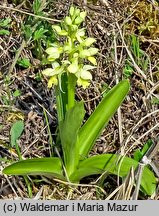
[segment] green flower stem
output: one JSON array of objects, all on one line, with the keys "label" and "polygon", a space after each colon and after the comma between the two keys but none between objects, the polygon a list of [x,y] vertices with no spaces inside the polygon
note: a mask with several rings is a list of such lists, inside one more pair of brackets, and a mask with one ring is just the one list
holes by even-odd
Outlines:
[{"label": "green flower stem", "polygon": [[18,155],[19,159],[22,160],[22,158],[18,144],[16,143],[15,147]]},{"label": "green flower stem", "polygon": [[58,120],[59,124],[64,118],[63,101],[62,103],[62,93],[59,87],[59,86],[60,85],[56,86],[55,92],[56,96],[56,102],[57,108]]},{"label": "green flower stem", "polygon": [[76,76],[75,78],[74,74],[68,74],[68,99],[67,110],[71,109],[74,105],[75,103],[75,92],[76,80]]},{"label": "green flower stem", "polygon": [[64,120],[66,111],[66,107],[68,103],[68,88],[67,86],[68,78],[66,73],[64,74],[59,77],[60,81],[60,82],[55,88],[56,102],[57,108],[58,120],[59,125],[60,123],[60,122]]}]

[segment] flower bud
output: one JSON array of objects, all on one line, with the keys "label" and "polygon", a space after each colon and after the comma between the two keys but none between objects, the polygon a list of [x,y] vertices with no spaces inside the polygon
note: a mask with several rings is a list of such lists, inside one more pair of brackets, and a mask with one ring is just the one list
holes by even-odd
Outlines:
[{"label": "flower bud", "polygon": [[75,8],[72,6],[71,5],[69,12],[70,16],[74,16],[73,15],[75,11]]},{"label": "flower bud", "polygon": [[88,50],[90,54],[89,56],[96,55],[97,54],[99,49],[97,48],[89,48]]},{"label": "flower bud", "polygon": [[70,17],[68,16],[66,16],[65,21],[67,25],[71,25],[72,23],[72,21]]},{"label": "flower bud", "polygon": [[77,52],[73,54],[73,58],[77,58],[78,57],[78,53]]},{"label": "flower bud", "polygon": [[83,68],[83,70],[91,70],[97,67],[90,65],[84,65]]},{"label": "flower bud", "polygon": [[81,29],[79,29],[76,34],[77,34],[82,37],[85,36],[85,29],[83,28]]},{"label": "flower bud", "polygon": [[83,22],[85,18],[87,13],[85,12],[87,11],[84,11],[80,13],[80,17],[82,18]]},{"label": "flower bud", "polygon": [[48,68],[44,70],[43,69],[42,74],[48,77],[52,76],[54,72],[54,69],[52,68]]},{"label": "flower bud", "polygon": [[46,53],[49,55],[51,55],[58,52],[58,47],[50,47],[46,49]]},{"label": "flower bud", "polygon": [[96,60],[93,56],[89,56],[88,59],[93,65],[97,65],[97,61]]},{"label": "flower bud", "polygon": [[82,23],[83,21],[84,20],[80,17],[77,17],[74,22],[77,26],[78,25]]},{"label": "flower bud", "polygon": [[80,9],[75,8],[74,13],[75,18],[76,17],[80,15]]},{"label": "flower bud", "polygon": [[86,50],[82,50],[79,54],[80,58],[85,58],[90,56],[90,55],[89,51],[85,49]]},{"label": "flower bud", "polygon": [[61,36],[67,36],[68,34],[68,32],[64,30],[61,30],[61,32],[57,33]]},{"label": "flower bud", "polygon": [[57,25],[53,25],[52,27],[57,33],[58,35],[61,31],[61,27]]},{"label": "flower bud", "polygon": [[92,76],[90,72],[86,70],[81,70],[80,77],[85,80],[92,80]]},{"label": "flower bud", "polygon": [[72,25],[70,26],[72,31],[77,31],[78,27],[77,25]]}]

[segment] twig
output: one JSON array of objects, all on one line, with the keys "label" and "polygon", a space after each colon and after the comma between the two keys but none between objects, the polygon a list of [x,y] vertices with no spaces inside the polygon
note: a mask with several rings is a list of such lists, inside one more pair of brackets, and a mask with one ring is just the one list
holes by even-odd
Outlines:
[{"label": "twig", "polygon": [[78,184],[64,181],[57,179],[53,179],[54,181],[65,184],[66,185],[74,186],[87,187],[94,187],[100,189],[104,194],[105,196],[106,194],[106,193],[102,187],[101,189],[101,187],[96,185],[82,184]]},{"label": "twig", "polygon": [[62,21],[58,20],[47,17],[36,15],[22,10],[16,9],[18,8],[13,8],[1,5],[0,6],[1,9],[6,9],[14,11],[28,15],[41,19],[55,22],[60,22]]},{"label": "twig", "polygon": [[145,164],[141,163],[139,163],[139,164],[136,176],[137,181],[136,185],[135,190],[132,196],[132,200],[137,200],[140,188],[141,181],[144,167],[145,167]]},{"label": "twig", "polygon": [[113,198],[115,199],[120,200],[130,200],[131,195],[134,184],[134,170],[133,166],[132,166],[128,174],[124,180],[123,184],[122,182],[122,187],[119,191],[117,195]]},{"label": "twig", "polygon": [[14,112],[21,112],[21,113],[23,112],[19,109],[13,106],[5,105],[0,105],[0,109],[8,110],[12,110]]},{"label": "twig", "polygon": [[132,128],[131,132],[129,132],[129,134],[125,141],[124,142],[124,147],[125,149],[133,133],[137,128],[145,119],[154,114],[159,113],[159,109],[154,111],[150,113],[149,113],[141,119],[140,119],[136,125]]},{"label": "twig", "polygon": [[119,186],[114,190],[113,191],[105,200],[110,200],[120,189],[124,186],[122,185]]},{"label": "twig", "polygon": [[[134,67],[141,76],[153,86],[154,86],[154,84],[150,79],[149,80],[145,74],[136,63],[130,51],[127,46],[121,31],[121,29],[116,19],[115,22],[115,23],[119,31],[119,33],[121,37],[123,44],[126,50],[128,55],[132,62]],[[106,5],[108,8],[111,14],[113,15],[113,12],[109,5],[108,1],[106,0],[102,0],[102,3]]]},{"label": "twig", "polygon": [[17,198],[19,197],[14,188],[7,175],[4,175],[12,190]]},{"label": "twig", "polygon": [[136,187],[134,193],[132,197],[133,200],[137,200],[139,192],[141,181],[143,170],[145,166],[149,164],[152,168],[155,173],[156,173],[157,177],[159,177],[159,171],[155,164],[151,161],[151,158],[155,155],[159,148],[159,140],[158,138],[157,143],[154,142],[146,153],[143,157],[140,163],[139,164],[136,175],[137,182]]},{"label": "twig", "polygon": [[150,89],[148,94],[146,98],[148,99],[151,95],[159,86],[159,80],[156,84],[155,82],[155,85]]},{"label": "twig", "polygon": [[[118,123],[119,139],[121,149],[121,153],[122,155],[124,154],[123,150],[124,150],[122,145],[123,139],[122,124],[121,112],[121,108],[119,107],[117,111],[118,117]],[[113,27],[114,39],[114,48],[115,52],[114,53],[114,57],[116,65],[118,64],[117,50],[116,37],[115,33],[115,29]],[[119,78],[118,73],[116,68],[115,70],[116,84],[120,83],[119,82]]]},{"label": "twig", "polygon": [[26,44],[25,40],[22,40],[22,42],[19,49],[18,48],[18,52],[17,52],[13,61],[10,67],[8,72],[9,74],[9,76],[12,72],[16,64],[18,59],[21,54],[22,50],[25,48]]},{"label": "twig", "polygon": [[156,124],[156,125],[151,128],[138,138],[136,142],[137,142],[143,138],[145,136],[155,129],[157,127],[159,127],[159,123]]}]

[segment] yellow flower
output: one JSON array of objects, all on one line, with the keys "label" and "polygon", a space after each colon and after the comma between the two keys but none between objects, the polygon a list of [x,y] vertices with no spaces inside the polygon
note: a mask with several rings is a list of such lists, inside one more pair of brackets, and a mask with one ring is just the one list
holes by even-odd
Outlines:
[{"label": "yellow flower", "polygon": [[49,79],[48,84],[48,88],[50,88],[54,85],[57,85],[58,83],[58,81],[57,76],[53,76]]},{"label": "yellow flower", "polygon": [[[77,73],[79,69],[78,63],[78,53],[77,56],[77,57],[75,57],[74,57],[74,58],[72,62],[68,67],[67,70],[71,73]],[[76,56],[75,54],[73,55]]]},{"label": "yellow flower", "polygon": [[63,48],[61,47],[50,47],[46,49],[46,53],[49,55],[48,58],[49,61],[53,61],[58,58],[59,58],[61,53],[63,52]]},{"label": "yellow flower", "polygon": [[84,80],[92,80],[92,76],[90,72],[85,70],[81,70],[80,75],[80,77]]},{"label": "yellow flower", "polygon": [[77,80],[77,85],[80,86],[82,86],[85,90],[90,84],[88,80],[83,80],[83,79],[79,77]]},{"label": "yellow flower", "polygon": [[96,60],[93,56],[89,56],[88,59],[93,65],[97,65],[97,61]]},{"label": "yellow flower", "polygon": [[83,42],[83,45],[86,46],[91,46],[96,40],[94,38],[88,37],[90,38],[86,38]]},{"label": "yellow flower", "polygon": [[55,75],[54,74],[54,69],[52,68],[48,68],[44,70],[43,69],[42,74],[48,77]]}]

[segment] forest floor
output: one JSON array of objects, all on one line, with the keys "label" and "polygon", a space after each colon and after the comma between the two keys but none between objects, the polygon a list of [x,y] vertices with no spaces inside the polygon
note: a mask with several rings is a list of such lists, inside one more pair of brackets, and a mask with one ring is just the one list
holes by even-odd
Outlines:
[{"label": "forest floor", "polygon": [[[107,92],[117,83],[121,80],[127,78],[130,80],[131,90],[116,114],[111,120],[96,143],[91,153],[93,155],[107,153],[114,153],[125,154],[129,157],[134,157],[134,152],[138,149],[142,149],[145,144],[157,144],[159,136],[159,6],[157,1],[145,0],[101,0],[97,1],[73,0],[60,0],[56,1],[52,0],[34,1],[35,3],[41,2],[41,7],[33,6],[33,1],[10,0],[2,0],[0,3],[0,171],[0,199],[22,199],[30,197],[23,177],[19,176],[11,176],[3,175],[2,170],[13,161],[19,161],[16,150],[10,143],[10,131],[13,123],[19,120],[23,120],[25,125],[24,130],[18,142],[21,152],[23,158],[49,157],[50,153],[50,138],[43,107],[47,112],[51,133],[54,134],[57,126],[57,118],[54,93],[53,89],[49,90],[47,87],[47,80],[43,79],[41,72],[44,68],[43,59],[48,38],[52,41],[54,36],[50,34],[51,25],[64,18],[67,14],[72,3],[79,8],[87,11],[87,16],[84,25],[88,35],[96,39],[95,47],[99,48],[99,53],[97,57],[97,67],[93,72],[93,79],[89,88],[84,90],[78,86],[76,94],[77,100],[85,100],[86,118],[90,115]],[[130,199],[134,189],[126,196],[126,190],[121,179],[114,175],[108,175],[105,180],[101,180],[100,176],[93,176],[83,179],[80,183],[78,187],[74,188],[66,184],[55,179],[51,180],[44,177],[38,176],[28,177],[31,184],[33,199],[89,199],[93,200],[98,199]],[[159,199],[159,189],[157,185],[155,194],[148,196],[140,192],[137,199]],[[156,166],[159,162],[159,152],[157,148],[152,159]],[[39,29],[43,29],[43,33],[35,39],[35,34],[39,33]],[[103,190],[98,189],[96,186],[102,187]]]}]

